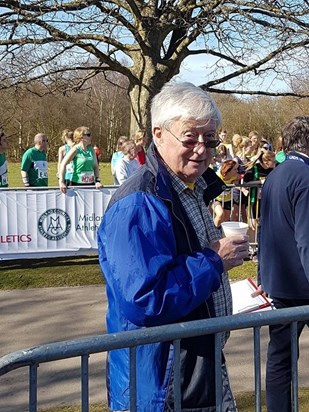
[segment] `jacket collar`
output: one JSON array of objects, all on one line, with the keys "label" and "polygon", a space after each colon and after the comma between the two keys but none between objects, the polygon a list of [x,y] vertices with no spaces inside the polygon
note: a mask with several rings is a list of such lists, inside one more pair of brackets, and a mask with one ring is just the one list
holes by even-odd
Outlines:
[{"label": "jacket collar", "polygon": [[[160,157],[153,142],[152,142],[147,151],[146,161],[146,165],[156,178],[155,186],[154,190],[161,198],[172,199],[171,190],[172,185],[171,180],[170,174],[167,169],[163,161]],[[207,186],[204,192],[207,200],[207,204],[216,197],[220,194],[226,189],[226,185],[224,183],[214,171],[214,170],[208,167],[202,176],[205,181]]]},{"label": "jacket collar", "polygon": [[308,166],[309,166],[309,157],[306,155],[300,152],[292,151],[287,154],[287,160],[299,160],[303,162]]},{"label": "jacket collar", "polygon": [[172,185],[170,175],[163,161],[160,157],[153,142],[152,142],[148,149],[147,148],[146,165],[147,167],[155,177],[155,183],[154,190],[157,195],[162,198],[167,199],[172,199],[171,189]]}]

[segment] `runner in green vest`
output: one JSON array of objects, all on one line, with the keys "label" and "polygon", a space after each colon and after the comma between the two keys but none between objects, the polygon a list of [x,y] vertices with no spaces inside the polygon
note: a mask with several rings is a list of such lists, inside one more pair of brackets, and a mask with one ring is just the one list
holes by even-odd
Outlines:
[{"label": "runner in green vest", "polygon": [[65,174],[66,166],[71,162],[73,167],[70,185],[73,186],[86,186],[93,185],[97,189],[101,188],[102,186],[99,175],[99,168],[97,158],[94,150],[91,144],[91,134],[89,128],[82,126],[74,130],[73,139],[75,144],[65,156],[61,162],[59,169],[59,185],[61,193],[66,193],[67,187],[65,180]]},{"label": "runner in green vest", "polygon": [[29,148],[22,156],[21,169],[21,174],[23,182],[26,187],[33,187],[48,186],[48,167],[46,155],[47,147],[48,140],[46,135],[42,133],[38,133],[34,138],[34,147]]},{"label": "runner in green vest", "polygon": [[0,187],[8,187],[8,172],[6,156],[6,151],[8,147],[8,141],[6,136],[4,132],[0,128]]}]

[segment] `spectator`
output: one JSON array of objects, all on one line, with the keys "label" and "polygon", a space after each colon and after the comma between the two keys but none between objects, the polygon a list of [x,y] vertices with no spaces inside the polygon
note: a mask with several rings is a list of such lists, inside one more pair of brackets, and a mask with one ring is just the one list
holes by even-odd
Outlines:
[{"label": "spectator", "polygon": [[122,144],[129,139],[127,136],[120,136],[117,141],[116,151],[113,153],[111,161],[111,172],[114,179],[114,185],[119,185],[119,183],[116,178],[115,172],[115,168],[117,160],[120,158],[124,157],[124,155],[121,149],[122,149]]},{"label": "spectator", "polygon": [[232,144],[228,143],[227,140],[227,130],[225,129],[220,129],[219,134],[219,138],[222,144],[226,147],[227,151],[227,155],[229,159],[232,159],[234,157],[233,148]]},{"label": "spectator", "polygon": [[75,186],[86,186],[93,185],[97,189],[102,187],[101,181],[99,175],[99,169],[96,156],[93,148],[91,145],[91,133],[89,128],[82,126],[74,130],[73,137],[75,145],[72,146],[70,150],[65,156],[60,164],[59,177],[59,185],[61,193],[66,193],[67,189],[67,186],[65,182],[65,174],[66,166],[72,161],[73,169],[70,185]]},{"label": "spectator", "polygon": [[48,186],[48,164],[46,155],[48,140],[47,136],[43,133],[38,133],[34,138],[34,147],[29,148],[22,156],[21,167],[21,176],[25,187],[35,187]]},{"label": "spectator", "polygon": [[[275,166],[275,153],[271,151],[260,148],[257,154],[246,166],[246,173],[244,177],[244,183],[263,183]],[[249,230],[248,230],[250,241],[255,244],[257,240],[256,238],[258,219],[260,215],[261,189],[257,187],[251,187],[249,190],[249,204],[247,208],[247,213],[249,225]],[[253,248],[251,256],[256,261],[256,252]]]},{"label": "spectator", "polygon": [[212,159],[210,166],[216,173],[219,172],[222,165],[226,160],[232,160],[231,156],[227,148],[224,144],[220,144],[218,147],[218,148],[212,150],[215,150],[215,153]]},{"label": "spectator", "polygon": [[[284,126],[282,133],[283,150],[287,153],[287,159],[276,167],[267,179],[263,187],[263,202],[261,206],[261,217],[259,253],[261,287],[273,300],[274,306],[278,309],[305,305],[309,305],[309,222],[308,215],[309,193],[309,116],[297,116]],[[292,411],[291,400],[291,332],[289,323],[269,326],[270,341],[268,347],[266,371],[266,388],[267,408],[268,412],[288,412]],[[309,322],[299,321],[297,325],[297,337],[299,337],[305,325],[309,326]]]},{"label": "spectator", "polygon": [[245,165],[250,162],[250,158],[249,156],[251,152],[252,148],[251,139],[250,141],[249,137],[243,136],[239,136],[238,134],[239,138],[235,146],[234,153],[235,151],[235,159],[237,160],[239,167],[238,172],[242,175],[246,174],[245,173]]},{"label": "spectator", "polygon": [[6,156],[6,152],[8,148],[8,141],[7,137],[2,129],[0,129],[0,187],[8,187],[8,168]]},{"label": "spectator", "polygon": [[236,156],[236,151],[238,147],[242,140],[242,136],[238,134],[234,134],[232,138],[232,142],[233,152],[234,156]]},{"label": "spectator", "polygon": [[276,164],[279,164],[283,162],[286,158],[286,156],[283,150],[282,145],[282,136],[278,136],[276,143],[275,154]]},{"label": "spectator", "polygon": [[[238,172],[240,176],[240,183],[243,184],[246,171],[246,166],[250,161],[249,156],[251,152],[251,141],[248,136],[244,136],[236,135],[240,137],[235,138],[235,147],[234,151],[235,155],[235,159],[238,163]],[[247,208],[249,191],[245,187],[241,187],[241,189],[235,188],[233,192],[234,194],[235,202],[240,206],[239,211],[239,215],[237,219],[239,219],[244,222],[247,222]]]},{"label": "spectator", "polygon": [[134,141],[136,145],[136,149],[137,153],[136,155],[136,159],[140,165],[141,165],[145,164],[146,158],[144,147],[145,146],[147,142],[146,131],[144,130],[138,130],[135,135],[134,137]]},{"label": "spectator", "polygon": [[[73,131],[72,131],[68,129],[64,129],[62,133],[61,140],[63,141],[64,145],[61,146],[58,151],[58,158],[57,175],[58,179],[60,175],[59,173],[60,171],[60,165],[62,161],[65,156],[70,150],[71,148],[74,144],[73,135]],[[71,162],[67,164],[65,172],[65,177],[64,177],[66,185],[68,186],[69,185],[72,178],[73,168],[72,162]]]},{"label": "spectator", "polygon": [[257,131],[253,130],[254,131],[250,131],[248,136],[251,141],[251,149],[250,158],[252,158],[256,156],[259,151],[260,147],[260,139],[259,135]]},{"label": "spectator", "polygon": [[[218,228],[222,222],[230,220],[236,220],[238,213],[238,205],[236,202],[232,202],[233,189],[229,189],[224,191],[224,193],[218,196],[213,203],[213,209],[215,214],[214,221],[215,224]],[[227,160],[222,163],[219,173],[218,171],[219,176],[223,181],[227,185],[234,184],[239,182],[240,177],[238,173],[238,163],[234,160]]]},{"label": "spectator", "polygon": [[122,147],[123,157],[118,159],[116,163],[115,170],[115,176],[117,181],[119,185],[123,184],[125,180],[127,180],[140,166],[136,159],[136,146],[133,140],[128,140],[122,143]]},{"label": "spectator", "polygon": [[216,157],[221,164],[227,160],[232,160],[232,157],[228,149],[225,144],[220,144],[216,150]]},{"label": "spectator", "polygon": [[97,160],[98,165],[99,164],[100,156],[101,156],[101,152],[98,146],[97,145],[96,143],[93,147],[93,149],[94,149]]},{"label": "spectator", "polygon": [[[153,141],[146,153],[146,165],[138,169],[116,192],[111,200],[98,232],[98,243],[100,264],[106,280],[109,305],[107,316],[107,328],[110,333],[224,315],[231,312],[230,289],[226,270],[241,264],[248,251],[247,236],[237,236],[221,239],[221,232],[215,228],[206,199],[212,199],[222,191],[222,182],[212,169],[208,169],[212,156],[212,149],[218,145],[216,130],[221,118],[220,112],[206,92],[190,83],[167,83],[152,101],[151,116]],[[200,337],[184,339],[180,342],[181,410],[216,410],[215,390],[214,335],[205,335]],[[139,411],[152,412],[174,410],[173,386],[174,351],[172,342],[162,342],[137,348],[137,402]],[[111,410],[129,410],[129,353],[126,348],[108,353],[107,371],[109,406]],[[225,362],[222,356],[222,412],[237,411],[231,392]],[[207,185],[206,180],[212,180],[212,184]]]},{"label": "spectator", "polygon": [[271,143],[267,140],[268,139],[262,138],[260,142],[260,147],[266,150],[271,150],[272,152],[272,147]]}]

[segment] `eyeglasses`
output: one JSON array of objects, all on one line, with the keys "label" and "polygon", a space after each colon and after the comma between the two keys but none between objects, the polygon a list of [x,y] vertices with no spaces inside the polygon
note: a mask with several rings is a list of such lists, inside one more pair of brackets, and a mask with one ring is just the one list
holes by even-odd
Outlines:
[{"label": "eyeglasses", "polygon": [[216,148],[222,142],[218,139],[208,139],[203,137],[203,141],[199,141],[198,138],[191,138],[183,139],[179,138],[173,133],[169,130],[167,129],[168,132],[185,147],[192,149],[199,145],[204,144],[205,148]]},{"label": "eyeglasses", "polygon": [[83,136],[91,136],[91,133],[83,133]]},{"label": "eyeglasses", "polygon": [[48,143],[48,139],[43,139],[42,141],[43,143],[46,142]]}]

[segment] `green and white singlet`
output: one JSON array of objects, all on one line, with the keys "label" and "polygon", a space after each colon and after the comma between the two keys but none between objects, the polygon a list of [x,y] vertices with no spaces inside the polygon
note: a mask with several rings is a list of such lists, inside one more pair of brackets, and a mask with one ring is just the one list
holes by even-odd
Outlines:
[{"label": "green and white singlet", "polygon": [[76,150],[76,155],[72,161],[73,165],[73,171],[71,180],[73,185],[76,183],[80,185],[91,185],[95,183],[94,165],[95,163],[95,153],[93,148],[89,145],[86,152],[80,146],[76,146],[77,152]]},{"label": "green and white singlet", "polygon": [[0,187],[8,187],[8,175],[7,162],[5,153],[1,153],[0,156]]},{"label": "green and white singlet", "polygon": [[28,173],[29,181],[30,186],[36,186],[34,187],[44,186],[48,186],[48,166],[47,162],[46,153],[41,151],[34,147],[27,149],[27,151],[22,155],[21,170]]}]

